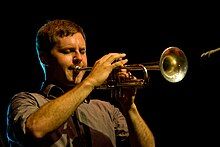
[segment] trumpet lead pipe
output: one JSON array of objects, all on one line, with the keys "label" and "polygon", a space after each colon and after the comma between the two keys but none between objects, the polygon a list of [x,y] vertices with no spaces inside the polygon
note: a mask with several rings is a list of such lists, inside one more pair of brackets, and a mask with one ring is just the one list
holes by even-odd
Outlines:
[{"label": "trumpet lead pipe", "polygon": [[[139,64],[134,64],[130,65],[126,65],[123,67],[119,67],[123,69],[124,68],[130,70],[143,70],[142,66]],[[160,69],[159,65],[142,65],[148,70],[160,70]],[[92,69],[92,67],[84,67],[74,66],[76,67],[72,67],[76,70],[81,71],[82,70],[87,71],[91,71]]]},{"label": "trumpet lead pipe", "polygon": [[126,65],[125,68],[127,68],[129,70],[143,70],[143,66],[148,70],[160,70],[160,69],[159,65],[144,65],[137,64],[133,65]]}]

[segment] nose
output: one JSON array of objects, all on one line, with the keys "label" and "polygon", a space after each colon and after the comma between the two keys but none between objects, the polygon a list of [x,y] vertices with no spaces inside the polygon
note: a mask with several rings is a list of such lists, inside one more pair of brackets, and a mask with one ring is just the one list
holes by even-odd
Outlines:
[{"label": "nose", "polygon": [[73,58],[73,63],[76,64],[80,64],[82,60],[82,55],[78,52],[76,52]]}]

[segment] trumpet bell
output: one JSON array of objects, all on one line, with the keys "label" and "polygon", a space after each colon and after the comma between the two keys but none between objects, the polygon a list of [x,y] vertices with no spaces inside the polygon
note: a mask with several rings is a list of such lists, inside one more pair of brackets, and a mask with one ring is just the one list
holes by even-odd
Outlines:
[{"label": "trumpet bell", "polygon": [[176,47],[167,47],[169,48],[165,49],[161,55],[159,63],[159,66],[161,73],[166,80],[170,82],[175,83],[181,81],[185,76],[187,72],[188,68],[188,62],[186,57],[183,51],[180,49]]}]

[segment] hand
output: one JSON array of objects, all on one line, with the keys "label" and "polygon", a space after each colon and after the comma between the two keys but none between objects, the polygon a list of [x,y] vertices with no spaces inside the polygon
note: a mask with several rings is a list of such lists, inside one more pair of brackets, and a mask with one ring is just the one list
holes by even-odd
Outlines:
[{"label": "hand", "polygon": [[126,54],[116,53],[110,53],[108,54],[103,56],[103,57],[96,61],[93,67],[91,72],[90,73],[87,77],[86,80],[90,82],[93,86],[99,86],[108,78],[110,73],[111,73],[113,69],[117,67],[121,67],[125,64],[126,64],[128,60],[127,59],[119,60],[126,56]]},{"label": "hand", "polygon": [[[125,112],[129,111],[132,105],[133,103],[134,105],[135,95],[136,97],[137,88],[134,86],[125,86],[127,87],[122,87],[120,90],[119,88],[120,92],[119,97],[117,99],[121,105],[121,106]],[[120,69],[120,70],[117,75],[118,75],[118,79],[120,82],[121,83],[128,83],[133,82],[138,79],[135,77],[129,72],[125,69]]]}]

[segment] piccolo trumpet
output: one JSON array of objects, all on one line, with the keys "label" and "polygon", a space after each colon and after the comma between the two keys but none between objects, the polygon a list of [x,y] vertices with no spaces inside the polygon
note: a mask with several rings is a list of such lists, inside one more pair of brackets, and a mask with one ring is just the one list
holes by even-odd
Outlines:
[{"label": "piccolo trumpet", "polygon": [[[99,88],[100,89],[109,89],[117,87],[124,87],[128,86],[139,87],[143,87],[147,84],[149,79],[148,72],[148,71],[152,70],[156,70],[160,71],[163,77],[168,81],[174,83],[181,81],[185,76],[187,72],[188,68],[188,62],[186,57],[183,51],[177,47],[167,47],[162,53],[160,57],[160,60],[156,62],[151,62],[140,64],[135,64],[125,65],[124,67],[120,67],[120,68],[124,68],[131,72],[134,71],[143,71],[143,78],[138,79],[134,79],[123,81],[118,80],[114,73],[114,69],[112,76],[108,77],[110,78],[104,82]],[[93,67],[89,67],[81,68],[77,66],[76,65],[75,70],[80,71],[80,70],[91,71]]]}]

